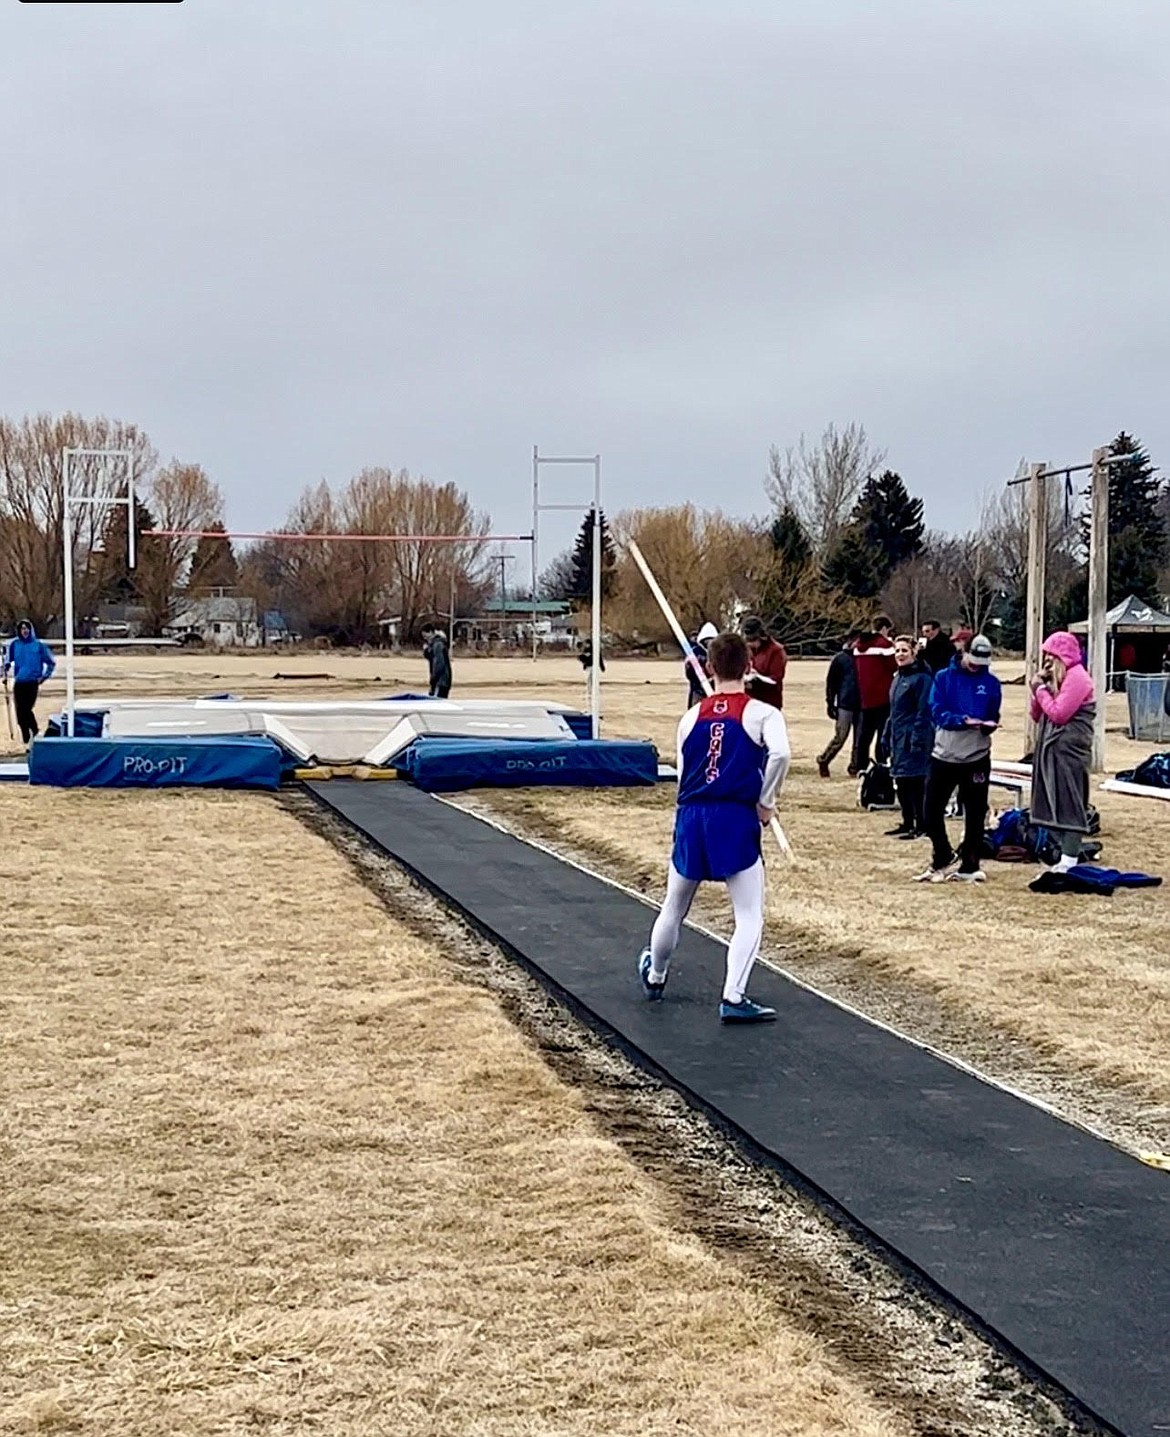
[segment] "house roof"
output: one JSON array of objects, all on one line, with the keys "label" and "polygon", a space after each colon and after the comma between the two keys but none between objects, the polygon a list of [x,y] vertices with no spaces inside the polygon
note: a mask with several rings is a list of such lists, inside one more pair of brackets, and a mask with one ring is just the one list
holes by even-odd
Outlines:
[{"label": "house roof", "polygon": [[188,601],[175,615],[168,627],[175,628],[198,628],[217,622],[240,623],[255,623],[257,614],[255,601],[251,598],[218,596]]},{"label": "house roof", "polygon": [[[1170,615],[1131,595],[1106,613],[1106,627],[1123,632],[1134,633],[1151,633],[1170,631]],[[1070,632],[1081,634],[1088,633],[1088,620],[1069,625]]]},{"label": "house roof", "polygon": [[483,606],[485,613],[496,614],[506,613],[511,614],[537,614],[553,616],[568,614],[572,605],[567,601],[515,599],[505,601],[497,597],[486,601]]}]

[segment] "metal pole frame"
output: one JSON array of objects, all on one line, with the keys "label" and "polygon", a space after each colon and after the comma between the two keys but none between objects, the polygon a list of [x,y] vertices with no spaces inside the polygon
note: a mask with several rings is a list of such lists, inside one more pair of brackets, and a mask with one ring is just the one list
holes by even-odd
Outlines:
[{"label": "metal pole frame", "polygon": [[[1048,522],[1047,465],[1042,463],[1029,466],[1028,477],[1030,481],[1029,503],[1028,557],[1025,656],[1025,681],[1028,686],[1040,667],[1044,632],[1047,573]],[[1029,716],[1026,721],[1026,752],[1033,752],[1037,727]]]},{"label": "metal pole frame", "polygon": [[[601,550],[601,456],[542,456],[537,445],[533,448],[533,605],[535,605],[536,565],[539,513],[547,511],[580,511],[580,505],[560,503],[543,505],[540,500],[540,467],[547,464],[568,465],[592,465],[594,472],[593,498],[591,506],[593,543],[591,589],[591,642],[593,658],[590,675],[591,734],[594,739],[600,738],[601,640],[602,555]],[[535,606],[533,612],[533,657],[536,658]]]},{"label": "metal pole frame", "polygon": [[1096,699],[1096,705],[1092,750],[1092,772],[1104,772],[1104,756],[1109,663],[1107,648],[1108,641],[1106,624],[1109,557],[1108,535],[1110,487],[1107,460],[1109,453],[1108,448],[1098,448],[1093,452],[1089,560],[1089,604],[1088,627],[1089,658]]},{"label": "metal pole frame", "polygon": [[[128,510],[128,568],[136,568],[135,504],[134,483],[134,455],[132,449],[67,447],[62,450],[62,468],[63,584],[66,685],[65,736],[74,737],[75,719],[75,618],[73,511],[75,507],[98,507],[102,508],[126,506]],[[99,499],[73,493],[71,487],[71,460],[88,457],[99,458],[103,460],[125,459],[127,472],[127,491],[125,498]]]}]

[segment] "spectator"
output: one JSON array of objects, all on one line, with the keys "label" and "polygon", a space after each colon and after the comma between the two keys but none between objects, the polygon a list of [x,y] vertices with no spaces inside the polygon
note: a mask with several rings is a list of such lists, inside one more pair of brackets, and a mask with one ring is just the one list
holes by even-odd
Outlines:
[{"label": "spectator", "polygon": [[452,685],[452,670],[446,635],[440,629],[428,628],[423,630],[424,642],[423,652],[428,662],[430,687],[429,696],[444,699],[448,698]]},{"label": "spectator", "polygon": [[889,714],[891,683],[896,669],[892,636],[892,621],[883,615],[874,619],[872,632],[861,636],[857,643],[856,664],[860,697],[860,719],[853,765],[859,773],[869,766],[871,745],[876,742],[876,759],[879,764],[887,761],[884,733]]},{"label": "spectator", "polygon": [[914,638],[900,635],[895,641],[894,652],[897,671],[891,685],[889,718],[887,726],[886,744],[901,811],[901,822],[886,835],[903,840],[918,839],[925,831],[924,798],[926,776],[934,739],[934,726],[930,703],[933,677],[923,657],[917,653]]},{"label": "spectator", "polygon": [[30,621],[23,620],[18,624],[16,635],[9,643],[4,656],[2,670],[5,687],[11,669],[13,676],[13,701],[23,741],[27,746],[40,731],[34,710],[41,683],[54,673],[56,665],[49,647],[39,640]]},{"label": "spectator", "polygon": [[747,644],[752,666],[746,678],[748,694],[778,709],[783,709],[783,684],[787,663],[787,655],[783,646],[769,635],[763,621],[754,616],[746,616],[741,625],[741,633]]},{"label": "spectator", "polygon": [[955,656],[955,650],[950,633],[943,630],[937,620],[928,620],[921,627],[921,635],[925,642],[921,649],[920,656],[932,675],[949,666]]},{"label": "spectator", "polygon": [[[579,654],[579,658],[584,674],[586,693],[586,706],[592,705],[592,671],[594,661],[592,639],[588,638],[584,641]],[[599,672],[603,674],[606,670],[603,649],[599,663]]]},{"label": "spectator", "polygon": [[1066,631],[1052,634],[1042,646],[1047,661],[1032,681],[1031,719],[1039,725],[1034,753],[1031,807],[1031,821],[1052,830],[1061,843],[1060,871],[1072,867],[1079,861],[1083,840],[1089,829],[1086,807],[1096,707],[1094,685],[1082,662],[1078,641]]},{"label": "spectator", "polygon": [[[707,644],[717,636],[718,630],[714,624],[706,621],[691,640],[692,653],[703,673],[709,677],[709,670],[707,664]],[[705,690],[694,663],[688,658],[684,664],[688,685],[688,709],[701,701],[705,696]]]},{"label": "spectator", "polygon": [[[990,673],[991,643],[984,635],[976,635],[969,640],[966,650],[932,680],[931,706],[935,738],[926,780],[925,807],[926,831],[932,842],[932,864],[915,879],[937,883],[951,880],[975,883],[986,881],[980,863],[987,810],[992,735],[999,724],[1002,696],[999,680]],[[963,807],[965,823],[960,855],[956,855],[947,834],[945,817],[948,804],[957,787]]]},{"label": "spectator", "polygon": [[[822,778],[830,778],[830,764],[848,740],[855,746],[860,706],[860,699],[855,662],[855,646],[860,632],[854,628],[844,638],[842,648],[832,659],[826,679],[826,705],[828,717],[835,722],[835,730],[832,738],[817,759],[818,771]],[[850,777],[855,776],[856,771],[852,747],[847,771]]]}]

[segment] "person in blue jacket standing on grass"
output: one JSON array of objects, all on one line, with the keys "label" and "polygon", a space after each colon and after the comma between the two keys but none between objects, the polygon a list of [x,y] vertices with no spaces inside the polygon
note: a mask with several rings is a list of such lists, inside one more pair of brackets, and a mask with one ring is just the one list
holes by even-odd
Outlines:
[{"label": "person in blue jacket standing on grass", "polygon": [[8,643],[3,662],[3,677],[6,688],[10,671],[13,676],[13,697],[17,720],[24,743],[28,745],[39,731],[35,707],[41,683],[54,673],[56,665],[50,648],[38,638],[29,620],[22,620],[18,626],[16,636]]},{"label": "person in blue jacket standing on grass", "polygon": [[[933,848],[930,866],[917,877],[917,881],[937,883],[949,881],[980,883],[986,881],[980,863],[988,803],[992,737],[1000,722],[1002,697],[1000,681],[989,672],[993,649],[987,637],[980,634],[970,637],[952,663],[935,676],[931,691],[931,713],[936,730],[925,790],[925,827]],[[965,814],[964,838],[957,856],[946,831],[946,808],[956,788]]]}]

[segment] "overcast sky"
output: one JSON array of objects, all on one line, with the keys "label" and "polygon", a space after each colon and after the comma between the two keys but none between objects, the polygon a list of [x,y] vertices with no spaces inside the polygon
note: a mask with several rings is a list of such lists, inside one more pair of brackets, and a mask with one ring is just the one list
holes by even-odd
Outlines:
[{"label": "overcast sky", "polygon": [[[381,463],[463,485],[504,531],[529,528],[531,451],[601,453],[607,510],[682,500],[761,513],[768,448],[860,420],[940,526],[969,525],[986,490],[1012,475],[1021,456],[1073,463],[1125,426],[1170,468],[1170,6],[1163,0],[242,0],[36,5],[0,0],[0,410],[101,412],[140,423],[163,454],[201,462],[227,494],[230,527],[278,527],[303,485]],[[549,497],[586,497],[587,476],[549,470]]]}]

